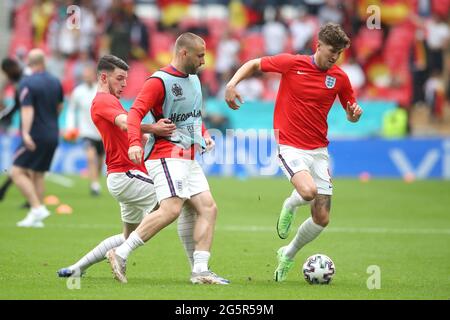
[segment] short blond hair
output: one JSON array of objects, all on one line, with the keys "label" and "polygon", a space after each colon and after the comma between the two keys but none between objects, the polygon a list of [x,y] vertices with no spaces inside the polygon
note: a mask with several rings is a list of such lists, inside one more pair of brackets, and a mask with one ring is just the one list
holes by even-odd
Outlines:
[{"label": "short blond hair", "polygon": [[175,43],[175,51],[177,52],[183,48],[190,49],[192,49],[195,45],[196,44],[205,42],[204,39],[199,36],[195,34],[190,32],[186,32],[186,33],[181,34],[177,39]]}]

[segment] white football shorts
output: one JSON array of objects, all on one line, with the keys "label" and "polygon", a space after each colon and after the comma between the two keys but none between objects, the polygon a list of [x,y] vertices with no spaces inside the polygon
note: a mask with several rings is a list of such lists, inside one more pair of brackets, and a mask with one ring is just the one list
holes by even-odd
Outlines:
[{"label": "white football shorts", "polygon": [[329,169],[329,156],[327,148],[319,148],[311,150],[305,150],[285,145],[279,145],[279,164],[282,170],[288,179],[291,180],[295,173],[305,170],[310,173],[318,189],[318,194],[328,195],[332,195],[333,188],[332,181]]},{"label": "white football shorts", "polygon": [[150,160],[145,161],[146,167],[151,179],[153,180],[157,199],[159,203],[166,198],[175,197],[175,196],[184,199],[189,199],[193,196],[202,192],[209,190],[209,185],[202,169],[196,160],[172,158],[160,158],[162,159]]},{"label": "white football shorts", "polygon": [[110,193],[120,204],[121,212],[121,217],[123,222],[136,224],[141,222],[145,215],[151,212],[157,204],[157,202],[153,182],[148,175],[138,170],[133,170],[122,173],[109,173],[107,179],[107,186]]}]

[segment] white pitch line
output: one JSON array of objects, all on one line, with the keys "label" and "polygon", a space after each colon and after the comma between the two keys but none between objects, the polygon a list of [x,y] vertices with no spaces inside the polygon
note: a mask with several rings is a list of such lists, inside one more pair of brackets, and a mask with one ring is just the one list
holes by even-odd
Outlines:
[{"label": "white pitch line", "polygon": [[67,188],[71,188],[74,186],[74,182],[73,180],[62,175],[52,173],[48,173],[45,175],[45,179],[54,183],[62,186]]},{"label": "white pitch line", "polygon": [[[450,229],[438,229],[434,228],[416,229],[403,229],[397,228],[365,227],[357,228],[351,227],[329,227],[323,232],[338,233],[344,233],[389,234],[400,234],[423,235],[450,235]],[[114,229],[121,230],[121,225],[119,224],[57,224],[47,223],[45,227],[52,228],[77,229],[102,229],[107,230]],[[219,226],[215,229],[219,231],[238,232],[268,232],[275,233],[275,226],[247,226],[227,225]],[[0,228],[11,227],[12,225],[1,224]],[[171,225],[166,228],[172,229],[176,229],[176,225]]]},{"label": "white pitch line", "polygon": [[338,227],[331,227],[329,230],[325,228],[325,231],[333,232],[352,233],[379,233],[402,234],[443,234],[450,235],[450,229],[433,229],[429,228],[419,229],[411,229],[389,228],[376,228],[364,227],[360,228]]},{"label": "white pitch line", "polygon": [[[443,234],[450,235],[450,229],[410,229],[388,228],[376,228],[364,227],[360,228],[340,227],[329,227],[324,230],[324,232],[341,233],[371,233],[394,234]],[[251,226],[219,226],[215,229],[228,231],[249,232],[274,232],[275,227]]]}]

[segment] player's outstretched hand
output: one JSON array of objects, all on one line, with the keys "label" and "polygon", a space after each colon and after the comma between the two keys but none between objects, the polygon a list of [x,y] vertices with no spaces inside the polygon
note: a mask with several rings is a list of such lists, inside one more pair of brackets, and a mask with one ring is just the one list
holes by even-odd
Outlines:
[{"label": "player's outstretched hand", "polygon": [[158,136],[163,137],[170,137],[176,129],[176,125],[172,123],[171,119],[163,118],[158,121],[153,127],[154,131],[153,133]]},{"label": "player's outstretched hand", "polygon": [[236,110],[240,108],[240,105],[236,103],[236,98],[241,104],[244,103],[244,102],[242,98],[234,86],[227,85],[226,87],[225,96],[225,100],[229,107],[232,109]]},{"label": "player's outstretched hand", "polygon": [[142,159],[143,155],[143,149],[139,146],[131,146],[128,151],[128,154],[129,158],[133,163],[137,164],[141,164]]},{"label": "player's outstretched hand", "polygon": [[347,100],[347,110],[346,108],[347,116],[348,120],[352,122],[357,122],[360,118],[363,112],[362,108],[355,102],[356,103],[350,104],[349,100],[348,102]]},{"label": "player's outstretched hand", "polygon": [[205,137],[206,148],[206,152],[208,152],[212,150],[213,148],[214,150],[215,145],[215,141],[210,137]]}]

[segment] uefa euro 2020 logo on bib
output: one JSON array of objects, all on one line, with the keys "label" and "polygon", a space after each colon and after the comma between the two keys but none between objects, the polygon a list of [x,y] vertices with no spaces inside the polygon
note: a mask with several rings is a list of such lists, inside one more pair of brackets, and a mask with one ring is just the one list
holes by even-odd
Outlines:
[{"label": "uefa euro 2020 logo on bib", "polygon": [[178,84],[176,83],[172,85],[172,93],[177,97],[181,96],[182,94],[183,96],[183,92],[182,87]]}]

